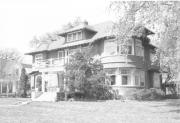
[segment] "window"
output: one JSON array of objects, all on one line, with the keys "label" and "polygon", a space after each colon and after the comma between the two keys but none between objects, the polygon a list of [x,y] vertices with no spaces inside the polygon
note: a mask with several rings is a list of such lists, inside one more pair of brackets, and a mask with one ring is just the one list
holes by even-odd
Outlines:
[{"label": "window", "polygon": [[75,41],[78,40],[82,40],[82,32],[80,31],[81,32],[76,32],[68,34],[67,37],[67,42]]},{"label": "window", "polygon": [[115,75],[111,75],[110,77],[111,81],[110,79],[111,83],[111,85],[115,85],[116,83],[115,79],[116,81],[116,76]]},{"label": "window", "polygon": [[78,32],[77,35],[78,39],[77,37],[77,40],[81,40],[82,38],[82,32]]},{"label": "window", "polygon": [[68,34],[67,37],[67,41],[72,41],[72,34]]},{"label": "window", "polygon": [[122,75],[122,85],[128,85],[128,76],[126,75]]},{"label": "window", "polygon": [[123,70],[120,70],[121,74],[121,85],[130,85],[130,80],[131,82],[130,77],[130,70],[125,69],[121,69]]},{"label": "window", "polygon": [[132,46],[133,48],[132,41],[130,40],[126,42],[128,43],[126,44],[121,44],[117,46],[117,50],[118,54],[128,54],[128,55],[132,54]]},{"label": "window", "polygon": [[63,59],[65,56],[65,52],[63,51],[59,51],[58,53],[58,57],[59,59]]},{"label": "window", "polygon": [[139,86],[139,75],[135,75],[135,85],[138,86]]},{"label": "window", "polygon": [[140,70],[136,70],[135,73],[135,86],[144,86],[145,80],[145,72]]},{"label": "window", "polygon": [[115,40],[109,39],[111,40],[105,40],[104,45],[104,51],[103,55],[106,56],[110,56],[118,54],[117,53],[117,41]]},{"label": "window", "polygon": [[77,34],[75,33],[73,33],[73,41],[77,40]]},{"label": "window", "polygon": [[106,68],[105,71],[110,77],[110,81],[111,83],[109,84],[113,85],[116,85],[116,74],[117,68]]},{"label": "window", "polygon": [[115,68],[107,68],[106,67],[105,72],[109,74],[109,75],[116,74],[116,70],[118,69]]},{"label": "window", "polygon": [[136,40],[135,42],[136,46],[135,44],[136,48],[135,50],[136,56],[144,56],[144,48],[143,48],[141,40]]},{"label": "window", "polygon": [[140,86],[144,86],[145,84],[145,73],[146,72],[142,71],[140,73]]},{"label": "window", "polygon": [[41,54],[36,54],[35,57],[35,62],[38,62],[42,60],[43,59],[43,55]]}]

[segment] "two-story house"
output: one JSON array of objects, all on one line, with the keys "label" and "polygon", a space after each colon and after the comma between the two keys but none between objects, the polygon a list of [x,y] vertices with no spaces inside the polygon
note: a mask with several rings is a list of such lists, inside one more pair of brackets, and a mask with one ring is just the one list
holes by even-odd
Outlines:
[{"label": "two-story house", "polygon": [[[132,38],[124,45],[118,43],[118,39],[111,33],[113,28],[114,24],[113,22],[106,22],[90,26],[87,21],[77,26],[67,30],[63,31],[58,34],[60,36],[64,38],[61,40],[54,41],[50,43],[42,43],[33,51],[26,54],[32,55],[33,59],[33,71],[31,74],[31,79],[32,97],[41,100],[54,100],[58,92],[64,89],[64,80],[63,76],[64,68],[65,63],[68,63],[70,55],[77,50],[81,50],[90,44],[93,45],[93,49],[92,56],[98,56],[102,62],[105,69],[107,73],[111,78],[111,84],[113,88],[119,90],[119,94],[124,94],[127,90],[137,88],[150,88],[155,87],[160,88],[160,77],[157,66],[151,66],[151,58],[154,52],[155,48],[150,42],[148,35],[154,34],[153,32],[144,27],[140,27],[144,34],[143,36],[132,34]],[[123,50],[125,46],[128,51],[126,54]]]}]

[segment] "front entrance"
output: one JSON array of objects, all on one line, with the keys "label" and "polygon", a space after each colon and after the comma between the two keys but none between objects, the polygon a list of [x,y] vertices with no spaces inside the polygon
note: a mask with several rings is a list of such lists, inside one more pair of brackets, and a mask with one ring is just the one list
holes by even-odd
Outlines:
[{"label": "front entrance", "polygon": [[38,91],[42,91],[42,77],[41,76],[37,76],[36,81],[36,88]]}]

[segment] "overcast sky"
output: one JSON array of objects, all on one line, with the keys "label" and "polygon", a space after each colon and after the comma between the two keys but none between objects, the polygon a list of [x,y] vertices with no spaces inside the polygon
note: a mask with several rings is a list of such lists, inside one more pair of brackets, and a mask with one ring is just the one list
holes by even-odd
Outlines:
[{"label": "overcast sky", "polygon": [[29,51],[29,46],[28,42],[33,38],[33,36],[42,34],[48,32],[52,32],[57,30],[60,29],[63,24],[65,24],[70,21],[74,20],[76,17],[80,17],[82,20],[86,19],[89,23],[90,24],[94,24],[99,23],[105,21],[112,20],[109,13],[108,8],[109,1],[107,0],[3,0],[1,1],[0,2],[0,47],[13,48],[17,48],[20,52],[24,53]]}]

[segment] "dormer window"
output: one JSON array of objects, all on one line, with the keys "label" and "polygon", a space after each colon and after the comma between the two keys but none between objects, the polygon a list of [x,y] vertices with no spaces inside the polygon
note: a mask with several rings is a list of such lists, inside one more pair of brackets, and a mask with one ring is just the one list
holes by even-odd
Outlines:
[{"label": "dormer window", "polygon": [[67,42],[75,41],[80,40],[82,40],[82,31],[77,31],[79,32],[75,32],[67,34]]}]

